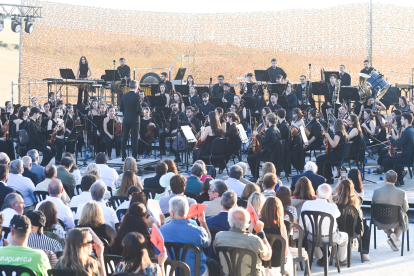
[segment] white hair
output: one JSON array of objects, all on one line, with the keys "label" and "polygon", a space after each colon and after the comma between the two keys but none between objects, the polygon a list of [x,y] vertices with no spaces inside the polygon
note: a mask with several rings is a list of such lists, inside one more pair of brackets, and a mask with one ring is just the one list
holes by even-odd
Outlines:
[{"label": "white hair", "polygon": [[[229,211],[228,217],[228,221],[231,229],[236,229],[245,230],[249,225],[250,216],[246,209],[245,209],[241,207],[237,207]],[[238,213],[244,214],[242,218],[237,217],[237,219],[234,215]]]},{"label": "white hair", "polygon": [[25,157],[22,157],[23,166],[26,168],[30,167],[31,163],[32,165],[32,161],[31,157],[27,156],[23,156]]},{"label": "white hair", "polygon": [[247,174],[248,171],[248,167],[246,163],[244,162],[239,162],[235,164],[239,166],[242,168],[243,172],[243,176]]},{"label": "white hair", "polygon": [[318,186],[318,198],[324,199],[328,199],[331,195],[332,193],[332,189],[330,185],[325,183]]},{"label": "white hair", "polygon": [[169,207],[170,211],[174,212],[174,213],[177,217],[181,217],[185,218],[187,215],[189,211],[189,205],[187,199],[183,196],[174,196],[169,202]]},{"label": "white hair", "polygon": [[308,161],[305,165],[305,171],[312,171],[316,173],[318,169],[317,165],[313,162],[312,161]]},{"label": "white hair", "polygon": [[92,199],[96,201],[101,201],[104,197],[106,193],[107,189],[107,187],[105,183],[101,180],[97,180],[90,188],[90,191]]},{"label": "white hair", "polygon": [[10,173],[15,174],[20,174],[23,168],[23,161],[21,159],[17,159],[10,162]]}]

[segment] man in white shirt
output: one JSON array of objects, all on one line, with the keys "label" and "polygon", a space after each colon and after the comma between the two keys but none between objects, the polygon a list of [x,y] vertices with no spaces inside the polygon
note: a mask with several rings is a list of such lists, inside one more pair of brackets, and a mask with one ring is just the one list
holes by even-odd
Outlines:
[{"label": "man in white shirt", "polygon": [[[106,205],[106,204],[103,199],[107,190],[107,186],[105,184],[102,180],[98,180],[91,186],[90,190],[92,198],[92,200],[97,202],[97,203],[102,209],[104,216],[105,224],[106,224],[110,226],[115,230],[115,224],[119,222],[119,221],[114,210]],[[82,212],[83,208],[86,204],[87,203],[82,203],[77,207],[76,219],[80,219]]]},{"label": "man in white shirt", "polygon": [[73,214],[69,207],[64,204],[61,199],[64,190],[63,185],[60,179],[55,178],[49,183],[49,187],[48,190],[50,195],[46,197],[46,199],[36,205],[36,209],[34,210],[38,210],[42,203],[46,201],[48,201],[52,202],[56,205],[57,211],[57,218],[59,219],[64,223],[66,230],[71,229],[75,227],[73,216]]},{"label": "man in white shirt", "polygon": [[203,204],[207,205],[207,207],[204,212],[205,212],[206,217],[210,217],[218,215],[221,211],[222,208],[221,203],[221,198],[223,194],[228,190],[227,186],[225,182],[221,180],[214,180],[210,182],[210,187],[208,191],[209,197],[210,197],[210,201],[205,201],[201,204]]},{"label": "man in white shirt", "polygon": [[82,193],[80,195],[76,196],[73,197],[70,203],[70,207],[78,207],[80,204],[85,203],[85,204],[93,199],[92,198],[90,191],[91,186],[97,181],[97,177],[96,176],[91,174],[87,174],[82,177],[81,184]]},{"label": "man in white shirt", "polygon": [[4,152],[0,152],[0,164],[2,164],[9,165],[10,161],[10,160],[9,156],[5,153]]},{"label": "man in white shirt", "polygon": [[[323,184],[318,187],[316,200],[308,200],[303,204],[301,212],[308,211],[314,211],[327,213],[333,216],[333,242],[337,243],[339,247],[338,251],[338,255],[340,266],[345,266],[347,263],[346,259],[347,255],[348,234],[344,232],[340,232],[338,229],[336,220],[341,214],[336,204],[333,203],[332,198],[332,189],[330,185],[326,184]],[[322,224],[322,234],[321,232],[323,242],[329,242],[329,231],[330,221],[325,217]],[[319,259],[317,263],[319,266],[323,266],[328,256],[323,256],[322,252],[319,247],[314,249],[316,259]],[[308,218],[305,218],[306,226],[309,232],[308,239],[312,239],[311,233],[312,229],[311,223]],[[300,225],[304,225],[300,217]]]},{"label": "man in white shirt", "polygon": [[243,172],[243,171],[241,167],[237,165],[233,165],[230,169],[230,173],[229,174],[230,178],[225,181],[227,186],[228,190],[234,190],[237,195],[237,197],[241,198],[245,186],[246,185],[239,181],[241,179]]},{"label": "man in white shirt", "polygon": [[138,186],[131,186],[127,191],[127,196],[129,200],[127,200],[123,202],[118,206],[117,211],[123,209],[129,209],[130,203],[130,202],[132,199],[133,193],[138,193],[142,191]]},{"label": "man in white shirt", "polygon": [[[57,177],[57,169],[55,165],[51,164],[49,165],[47,165],[45,169],[45,173],[46,179],[41,182],[35,187],[35,191],[48,191],[50,182]],[[68,204],[70,201],[70,199],[65,190],[64,189],[61,199],[64,204]]]},{"label": "man in white shirt", "polygon": [[[2,225],[4,227],[10,227],[10,222],[14,215],[18,214],[22,215],[25,207],[25,205],[23,199],[18,193],[9,193],[5,198],[2,208],[3,210],[0,212],[3,214],[4,218]],[[8,237],[4,237],[2,238],[6,238]]]},{"label": "man in white shirt", "polygon": [[22,176],[24,169],[22,160],[18,159],[19,160],[13,160],[10,164],[10,170],[9,177],[7,181],[7,187],[14,189],[19,192],[22,196],[25,204],[25,206],[29,207],[35,204],[35,198],[33,193],[35,190],[35,186],[32,181],[28,178]]},{"label": "man in white shirt", "polygon": [[114,193],[116,188],[117,178],[118,180],[118,174],[115,169],[111,168],[107,165],[106,166],[107,160],[105,153],[101,152],[96,155],[95,163],[99,166],[101,173],[101,177],[102,181],[107,185],[105,186],[112,188],[112,192]]}]

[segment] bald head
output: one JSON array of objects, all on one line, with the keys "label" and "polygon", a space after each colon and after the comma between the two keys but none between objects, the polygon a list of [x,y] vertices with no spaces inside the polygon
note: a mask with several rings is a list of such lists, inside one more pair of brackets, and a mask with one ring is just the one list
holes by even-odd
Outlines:
[{"label": "bald head", "polygon": [[2,152],[0,152],[0,164],[8,164],[10,163],[10,159],[6,153]]},{"label": "bald head", "polygon": [[63,185],[60,179],[54,178],[56,179],[51,180],[51,181],[49,184],[48,189],[50,196],[57,197],[61,197],[61,196],[63,192]]},{"label": "bald head", "polygon": [[332,193],[332,189],[330,185],[325,183],[326,184],[320,184],[322,185],[318,186],[317,195],[318,193],[318,198],[324,199],[328,199],[331,195]]},{"label": "bald head", "polygon": [[24,156],[22,159],[24,168],[32,169],[31,168],[32,164],[32,160],[31,157],[27,156]]},{"label": "bald head", "polygon": [[45,167],[45,174],[46,178],[51,179],[53,179],[57,177],[57,169],[55,165],[51,164]]},{"label": "bald head", "polygon": [[240,207],[236,207],[229,212],[228,217],[228,221],[231,228],[232,229],[237,229],[244,230],[248,227],[250,218],[249,213],[244,208]]}]

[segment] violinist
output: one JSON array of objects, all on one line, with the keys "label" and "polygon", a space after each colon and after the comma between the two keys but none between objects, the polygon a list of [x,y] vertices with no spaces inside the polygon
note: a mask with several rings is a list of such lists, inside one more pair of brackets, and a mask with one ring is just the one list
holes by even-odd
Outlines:
[{"label": "violinist", "polygon": [[292,84],[288,82],[286,85],[285,91],[285,95],[288,106],[286,110],[286,119],[287,121],[291,121],[292,117],[292,110],[297,107],[297,98],[295,94],[293,93],[292,92]]},{"label": "violinist", "polygon": [[46,167],[49,163],[52,158],[56,156],[57,150],[55,146],[50,146],[44,141],[43,137],[54,132],[51,130],[47,131],[38,124],[37,121],[40,116],[41,112],[38,108],[35,107],[30,110],[30,119],[28,125],[28,134],[30,138],[29,141],[29,149],[35,149],[43,153],[43,157],[42,161],[40,165]]},{"label": "violinist", "polygon": [[168,89],[166,84],[164,83],[160,83],[158,89],[158,93],[154,96],[161,96],[163,100],[164,107],[170,107],[170,91]]},{"label": "violinist", "polygon": [[63,101],[64,100],[59,99],[61,100],[57,100],[56,103],[56,108],[59,108],[61,111],[61,117],[62,115],[62,118],[65,113],[65,105]]},{"label": "violinist", "polygon": [[108,109],[105,103],[101,103],[99,106],[99,115],[102,116],[106,116],[108,113]]},{"label": "violinist", "polygon": [[11,101],[6,101],[5,104],[5,112],[10,113],[10,115],[13,114],[13,109],[14,111],[13,105]]},{"label": "violinist", "polygon": [[[411,113],[406,112],[401,115],[401,123],[405,130],[402,131],[400,139],[398,140],[393,139],[389,134],[387,138],[395,148],[402,148],[402,154],[398,155],[393,158],[385,158],[382,163],[383,168],[384,166],[384,172],[394,168],[394,164],[403,164],[412,163],[414,152],[414,129],[412,126],[413,117]],[[397,180],[399,185],[404,185],[403,177],[404,179],[403,171],[403,167],[396,167],[393,169],[397,172],[398,176]]]},{"label": "violinist", "polygon": [[308,118],[309,122],[305,128],[305,130],[310,133],[307,135],[308,143],[304,145],[305,150],[308,151],[320,149],[323,144],[323,136],[322,132],[323,128],[319,121],[316,118],[316,109],[311,108],[313,109],[309,109],[308,114]]},{"label": "violinist", "polygon": [[361,107],[359,115],[360,120],[361,119],[363,115],[363,111],[367,109],[369,109],[372,111],[373,111],[374,103],[375,102],[375,109],[382,111],[386,110],[386,107],[378,100],[375,101],[375,100],[374,97],[370,96],[368,96],[365,102]]},{"label": "violinist", "polygon": [[273,150],[281,138],[280,132],[276,125],[276,121],[277,119],[275,113],[271,113],[266,116],[265,123],[268,127],[263,138],[258,135],[257,131],[253,131],[253,134],[259,142],[261,147],[260,153],[256,154],[252,154],[247,157],[247,161],[250,167],[251,172],[253,177],[252,182],[259,177],[259,169],[256,164],[258,159],[270,159]]},{"label": "violinist", "polygon": [[299,131],[299,127],[302,126],[305,128],[305,124],[303,120],[303,116],[302,111],[298,108],[294,108],[292,111],[292,117],[291,126],[297,128]]},{"label": "violinist", "polygon": [[344,123],[345,124],[346,124],[346,120],[348,116],[347,111],[347,106],[345,105],[343,105],[339,108],[338,119],[341,119]]},{"label": "violinist", "polygon": [[16,133],[20,130],[25,129],[27,130],[29,114],[30,111],[27,106],[22,106],[19,111],[18,119],[16,121],[15,119],[16,127]]},{"label": "violinist", "polygon": [[363,115],[364,122],[361,125],[361,129],[363,130],[364,140],[365,140],[367,145],[370,145],[378,143],[375,141],[376,142],[373,141],[372,143],[369,141],[371,137],[375,137],[376,124],[374,120],[373,119],[373,114],[371,110],[372,109],[365,109]]},{"label": "violinist", "polygon": [[52,112],[52,116],[50,121],[49,119],[47,130],[52,131],[52,133],[56,132],[56,137],[54,143],[57,149],[56,158],[56,164],[59,164],[61,160],[63,151],[65,146],[64,138],[65,128],[64,121],[61,117],[61,110],[58,108],[54,108]]},{"label": "violinist", "polygon": [[223,86],[223,93],[221,93],[217,96],[222,99],[224,105],[224,109],[227,110],[229,109],[231,105],[234,101],[234,98],[235,94],[230,91],[231,89],[231,87],[229,83],[224,83]]},{"label": "violinist", "polygon": [[52,113],[50,111],[50,104],[49,102],[45,102],[43,105],[43,111],[41,111],[41,116],[39,118],[40,124],[42,128],[46,129],[47,127],[48,122],[51,117]]},{"label": "violinist", "polygon": [[186,109],[186,118],[188,122],[192,125],[192,128],[195,133],[197,133],[200,131],[201,125],[200,121],[194,116],[195,114],[195,110],[192,106],[188,106]]},{"label": "violinist", "polygon": [[180,111],[185,112],[185,106],[182,95],[178,92],[174,92],[172,96],[173,100],[174,101],[178,103]]},{"label": "violinist", "polygon": [[199,112],[203,115],[204,119],[209,113],[210,112],[215,110],[215,106],[209,102],[209,94],[206,92],[205,91],[202,95],[202,101],[203,101],[199,106]]},{"label": "violinist", "polygon": [[227,120],[226,122],[224,111],[221,107],[217,107],[215,110],[215,111],[219,118],[219,121],[224,132],[226,132],[227,124]]},{"label": "violinist", "polygon": [[56,107],[56,103],[55,94],[54,92],[49,92],[48,97],[49,98],[48,102],[50,105],[50,109],[52,109]]},{"label": "violinist", "polygon": [[191,75],[188,75],[186,85],[188,85],[191,89],[191,87],[195,87],[196,85],[194,79],[195,78]]},{"label": "violinist", "polygon": [[[142,159],[147,158],[151,155],[152,148],[152,144],[156,138],[159,134],[159,129],[154,118],[151,117],[151,113],[150,108],[146,107],[142,108],[143,116],[141,119],[140,128],[138,136],[138,153]],[[146,157],[144,157],[144,152],[146,153]]]},{"label": "violinist", "polygon": [[259,120],[258,121],[259,125],[263,123],[265,123],[265,119],[268,114],[272,113],[270,108],[266,107],[265,107],[261,109],[261,115]]},{"label": "violinist", "polygon": [[39,103],[37,97],[33,97],[31,98],[32,106],[32,107],[36,107],[40,109],[42,111],[43,108],[42,107]]},{"label": "violinist", "polygon": [[116,129],[116,123],[121,123],[119,117],[115,116],[115,109],[112,105],[109,108],[109,114],[103,121],[103,129],[104,131],[102,140],[103,139],[108,156],[108,160],[112,160],[112,151],[114,145],[115,147],[116,155],[116,159],[121,157],[121,146],[122,138],[121,134],[116,135],[115,131]]},{"label": "violinist", "polygon": [[255,83],[252,87],[253,94],[251,96],[255,106],[255,108],[251,110],[252,115],[253,114],[258,114],[254,117],[258,117],[259,113],[260,115],[260,110],[266,106],[264,96],[258,94],[258,85],[256,84]]},{"label": "violinist", "polygon": [[142,107],[147,107],[151,108],[151,105],[149,100],[145,94],[145,91],[143,90],[139,90],[138,95],[139,93],[140,102]]},{"label": "violinist", "polygon": [[290,141],[291,134],[290,131],[290,127],[286,120],[285,119],[286,115],[286,111],[282,108],[277,111],[277,125],[276,125],[280,132],[281,139],[283,140],[284,139],[288,144]]},{"label": "violinist", "polygon": [[401,96],[400,98],[399,96],[399,103],[397,107],[397,109],[401,111],[402,112],[414,112],[414,106],[411,102],[407,102],[407,100],[405,96]]},{"label": "violinist", "polygon": [[274,114],[276,112],[274,111],[278,111],[277,110],[282,108],[282,106],[281,106],[277,103],[278,99],[278,94],[276,93],[272,93],[270,96],[270,101],[268,105],[267,104],[268,109],[269,107]]},{"label": "violinist", "polygon": [[239,118],[240,122],[239,123],[243,125],[243,127],[246,131],[247,127],[247,124],[245,118],[244,120],[241,113],[241,115],[239,114],[240,110],[241,109],[237,107],[236,104],[233,103],[230,108],[230,112],[232,112],[239,116],[242,116],[240,117]]},{"label": "violinist", "polygon": [[[225,163],[221,161],[221,165],[226,164],[227,164],[233,154],[237,154],[240,149],[240,140],[237,125],[240,121],[240,120],[237,114],[232,112],[228,112],[230,113],[227,113],[227,122],[229,125],[228,130],[227,128],[225,136],[227,139],[226,149],[225,156]],[[221,166],[219,169],[219,173],[220,175],[225,167],[226,166]]]},{"label": "violinist", "polygon": [[164,131],[160,133],[159,143],[161,152],[161,155],[166,155],[165,141],[167,137],[176,136],[177,136],[177,129],[179,125],[179,121],[185,121],[185,115],[179,110],[178,103],[174,101],[171,104],[172,111],[167,118],[165,123],[167,124],[164,127]]},{"label": "violinist", "polygon": [[[65,122],[65,131],[64,135],[66,139],[70,134],[72,130],[75,125],[75,120],[80,122],[80,118],[79,116],[74,114],[73,104],[68,104],[66,107],[66,113],[63,117],[63,121]],[[72,155],[75,151],[75,148],[76,142],[74,141],[65,141],[66,147],[66,151],[72,153]],[[80,134],[77,140],[78,152],[81,152],[82,147],[84,143],[84,139],[82,134]]]},{"label": "violinist", "polygon": [[347,132],[349,141],[352,141],[352,150],[351,154],[352,156],[356,156],[360,147],[361,138],[363,134],[357,115],[353,114],[351,114],[346,118],[345,122],[348,127]]},{"label": "violinist", "polygon": [[189,93],[188,97],[190,105],[191,106],[196,106],[200,104],[201,104],[202,100],[200,98],[197,93],[196,87],[194,86],[190,86],[189,89]]},{"label": "violinist", "polygon": [[[344,147],[346,142],[348,142],[348,136],[345,130],[345,128],[342,120],[338,119],[334,121],[334,128],[335,132],[333,140],[327,130],[325,133],[325,138],[327,138],[329,144],[332,149],[332,151],[327,154],[323,154],[318,156],[316,160],[316,163],[318,167],[318,175],[324,176],[327,180],[328,184],[333,184],[334,178],[332,172],[331,163],[328,161],[338,161],[342,160],[342,156]],[[340,171],[339,169],[337,177],[341,176],[340,175]]]}]

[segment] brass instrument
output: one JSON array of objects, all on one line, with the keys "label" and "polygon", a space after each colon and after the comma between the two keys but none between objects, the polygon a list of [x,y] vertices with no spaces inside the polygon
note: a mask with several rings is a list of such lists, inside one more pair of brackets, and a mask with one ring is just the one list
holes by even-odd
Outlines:
[{"label": "brass instrument", "polygon": [[335,104],[341,105],[340,100],[339,102],[340,85],[341,82],[338,78],[335,83],[335,88],[334,92],[332,96],[332,108],[334,108]]},{"label": "brass instrument", "polygon": [[309,102],[309,84],[307,80],[306,83],[304,94],[303,92],[302,95],[302,103],[307,106],[310,105]]},{"label": "brass instrument", "polygon": [[360,96],[360,103],[364,103],[367,97],[372,94],[371,88],[372,88],[370,83],[366,81],[371,76],[363,73],[359,73],[360,78],[359,85],[359,90],[358,92]]}]

